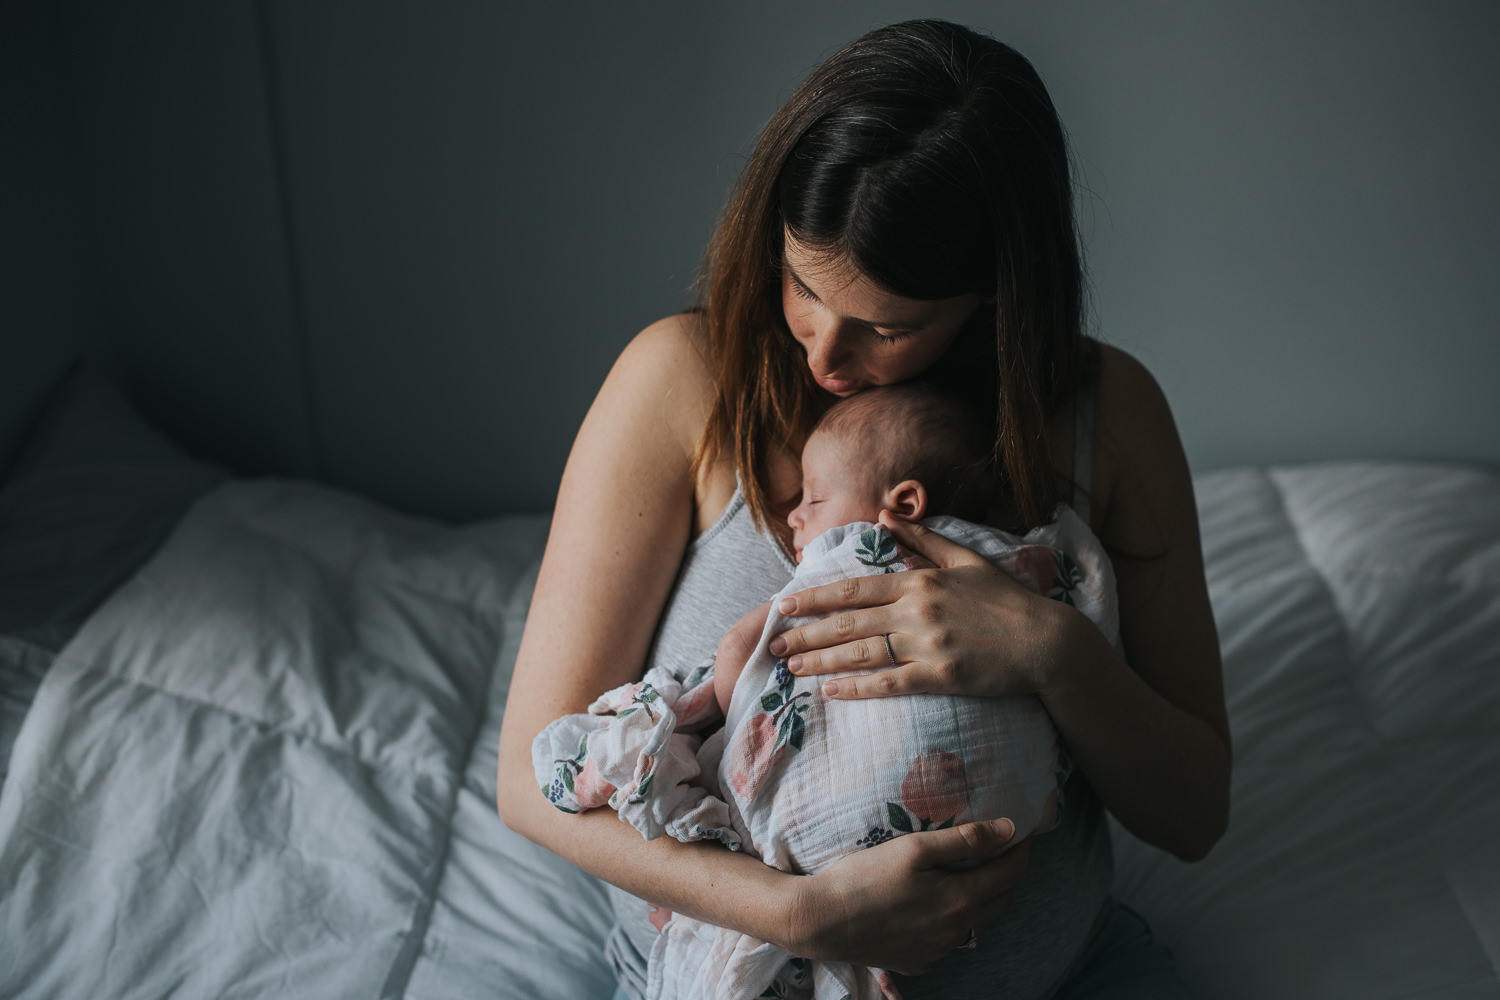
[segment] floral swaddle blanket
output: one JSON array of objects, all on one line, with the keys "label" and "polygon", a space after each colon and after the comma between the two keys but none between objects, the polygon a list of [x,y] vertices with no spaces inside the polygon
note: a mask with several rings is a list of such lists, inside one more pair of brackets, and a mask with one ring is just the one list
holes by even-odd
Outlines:
[{"label": "floral swaddle blanket", "polygon": [[[666,834],[682,841],[715,840],[785,871],[812,875],[849,853],[904,834],[1004,816],[1016,823],[1016,841],[1056,825],[1068,763],[1050,718],[1036,697],[982,698],[928,694],[841,701],[823,696],[821,683],[838,675],[796,677],[768,649],[770,638],[813,619],[784,616],[775,608],[781,597],[837,580],[907,569],[888,531],[864,521],[832,529],[810,543],[792,580],[776,596],[756,650],[738,679],[721,729],[711,660],[681,679],[655,667],[640,681],[610,690],[589,707],[589,714],[565,716],[546,727],[533,743],[533,764],[544,795],[558,808],[571,812],[608,805],[648,839]],[[821,1000],[899,998],[889,974],[845,963],[807,961],[746,935],[676,914],[662,926],[648,963],[648,1000],[779,997]],[[1031,589],[1075,606],[1116,643],[1118,611],[1111,568],[1099,542],[1070,508],[1062,507],[1058,519],[1021,537],[949,517],[928,518],[925,526],[976,551]]]}]

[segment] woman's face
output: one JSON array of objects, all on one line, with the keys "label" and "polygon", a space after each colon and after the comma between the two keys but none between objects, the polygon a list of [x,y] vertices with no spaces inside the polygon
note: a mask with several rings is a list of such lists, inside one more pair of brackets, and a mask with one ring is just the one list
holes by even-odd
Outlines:
[{"label": "woman's face", "polygon": [[811,371],[821,388],[843,398],[868,386],[901,383],[923,372],[945,351],[985,298],[979,292],[941,300],[907,299],[882,290],[846,262],[818,256],[787,236],[785,240],[782,292],[783,310],[792,334],[805,351]]}]

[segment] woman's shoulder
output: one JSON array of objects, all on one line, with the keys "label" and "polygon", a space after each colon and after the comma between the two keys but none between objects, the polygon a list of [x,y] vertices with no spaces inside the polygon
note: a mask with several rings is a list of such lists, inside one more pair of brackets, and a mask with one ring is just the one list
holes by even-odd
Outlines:
[{"label": "woman's shoulder", "polygon": [[607,407],[651,407],[665,429],[690,452],[696,449],[714,393],[714,381],[707,357],[699,319],[694,313],[684,313],[663,318],[644,328],[629,341],[615,362],[595,404]]},{"label": "woman's shoulder", "polygon": [[1148,368],[1134,356],[1115,346],[1101,345],[1095,394],[1094,493],[1102,505],[1093,519],[1106,527],[1106,543],[1137,551],[1154,551],[1162,546],[1161,512],[1191,509],[1191,488],[1188,464],[1166,394]]},{"label": "woman's shoulder", "polygon": [[1098,347],[1095,396],[1100,427],[1128,437],[1143,434],[1149,439],[1163,430],[1162,424],[1171,420],[1170,410],[1164,393],[1156,379],[1142,362],[1121,348],[1101,343]]},{"label": "woman's shoulder", "polygon": [[712,388],[712,376],[700,317],[696,313],[686,312],[665,317],[644,328],[632,338],[620,355],[615,367],[631,376],[663,381],[680,381],[684,387],[706,391]]},{"label": "woman's shoulder", "polygon": [[[700,316],[687,312],[661,319],[637,333],[622,351],[594,405],[605,422],[636,427],[639,433],[631,435],[632,447],[648,447],[654,451],[666,444],[683,474],[694,468],[717,390]],[[699,465],[692,487],[694,499],[694,535],[706,530],[729,503],[737,484],[732,462],[721,455],[711,456]]]}]

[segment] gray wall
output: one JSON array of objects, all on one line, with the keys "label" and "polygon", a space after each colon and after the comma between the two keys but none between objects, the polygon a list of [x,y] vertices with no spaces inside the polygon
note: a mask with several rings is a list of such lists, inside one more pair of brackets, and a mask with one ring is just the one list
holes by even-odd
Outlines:
[{"label": "gray wall", "polygon": [[75,125],[68,100],[68,40],[57,22],[40,5],[0,7],[0,477],[9,465],[57,373],[85,348],[84,334],[94,326],[96,275],[87,249],[90,231]]},{"label": "gray wall", "polygon": [[[571,437],[615,353],[639,327],[684,305],[707,230],[758,128],[808,69],[840,43],[879,23],[926,14],[972,23],[1018,46],[1041,70],[1071,131],[1087,190],[1082,204],[1100,336],[1141,356],[1171,397],[1194,468],[1354,456],[1500,461],[1500,403],[1490,385],[1500,357],[1490,298],[1500,267],[1500,144],[1493,104],[1500,93],[1500,6],[1490,3],[1374,4],[861,3],[515,5],[497,2],[86,0],[30,4],[30,37],[48,40],[26,69],[20,126],[7,117],[0,163],[42,196],[0,240],[7,255],[31,253],[4,349],[5,431],[67,355],[85,349],[118,371],[145,408],[187,446],[248,471],[319,477],[408,509],[454,517],[549,507]],[[9,178],[1,206],[21,205]]]}]

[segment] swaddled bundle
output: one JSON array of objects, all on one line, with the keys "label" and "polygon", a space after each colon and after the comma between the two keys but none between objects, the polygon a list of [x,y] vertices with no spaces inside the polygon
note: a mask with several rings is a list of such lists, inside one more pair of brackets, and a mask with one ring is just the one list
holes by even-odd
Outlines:
[{"label": "swaddled bundle", "polygon": [[[793,580],[777,595],[757,648],[736,682],[724,725],[705,740],[701,735],[720,717],[709,663],[680,681],[659,669],[598,699],[586,715],[563,717],[542,730],[533,745],[534,768],[550,802],[570,812],[608,804],[649,839],[665,833],[684,841],[707,839],[750,852],[780,870],[814,874],[846,854],[909,833],[1004,816],[1014,822],[1018,840],[1056,825],[1068,763],[1050,719],[1037,697],[982,698],[928,694],[857,700],[829,699],[820,690],[829,676],[796,677],[768,650],[770,638],[813,619],[785,617],[775,610],[780,598],[827,582],[906,568],[886,529],[864,522],[831,529],[808,545]],[[765,942],[677,914],[664,926],[649,958],[648,999],[751,998],[764,994],[832,1000],[899,996],[889,976],[877,969],[797,958]],[[927,527],[977,552],[1032,589],[1076,606],[1115,642],[1118,614],[1108,561],[1094,536],[1072,511],[1062,507],[1058,520],[1021,538],[950,517],[930,518]]]}]

